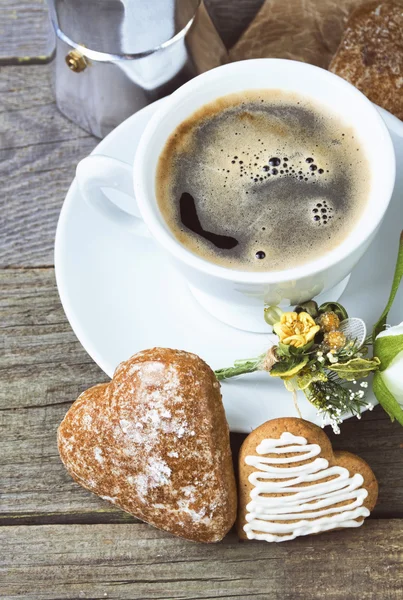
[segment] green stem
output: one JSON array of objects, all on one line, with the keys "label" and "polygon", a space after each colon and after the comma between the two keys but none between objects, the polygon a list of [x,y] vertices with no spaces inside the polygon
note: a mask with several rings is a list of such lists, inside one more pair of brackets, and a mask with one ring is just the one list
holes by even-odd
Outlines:
[{"label": "green stem", "polygon": [[219,369],[214,372],[218,380],[222,380],[241,375],[254,372],[260,369],[261,362],[265,355],[264,354],[256,358],[237,360],[234,362],[234,366],[226,368]]},{"label": "green stem", "polygon": [[375,324],[372,337],[374,341],[376,337],[383,329],[386,323],[387,317],[393,303],[395,297],[400,285],[401,280],[403,276],[403,230],[400,237],[400,242],[394,275],[394,278],[392,283],[390,295],[386,306],[381,316],[376,324]]},{"label": "green stem", "polygon": [[372,334],[369,334],[364,341],[363,346],[361,348],[366,346],[373,345],[373,343]]},{"label": "green stem", "polygon": [[254,357],[255,358],[239,359],[234,361],[234,367],[244,366],[249,363],[255,363],[259,361],[260,357],[258,359]]}]

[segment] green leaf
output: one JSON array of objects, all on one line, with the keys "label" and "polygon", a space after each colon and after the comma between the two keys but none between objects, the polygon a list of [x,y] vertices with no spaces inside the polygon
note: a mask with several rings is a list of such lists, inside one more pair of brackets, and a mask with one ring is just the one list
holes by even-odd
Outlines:
[{"label": "green leaf", "polygon": [[292,358],[276,363],[275,363],[270,371],[270,375],[276,377],[292,377],[298,373],[307,363],[309,359],[308,357],[292,357]]},{"label": "green leaf", "polygon": [[313,300],[312,300],[305,302],[296,306],[294,310],[298,313],[303,312],[307,312],[311,317],[315,319],[318,315],[318,307],[317,303]]},{"label": "green leaf", "polygon": [[284,344],[281,342],[280,341],[277,347],[277,352],[278,356],[289,357],[291,357],[291,346]]},{"label": "green leaf", "polygon": [[391,308],[397,292],[399,288],[403,274],[403,230],[400,237],[400,242],[393,280],[392,284],[389,298],[384,310],[374,327],[372,336],[374,341],[378,334],[382,331],[385,325],[388,314]]},{"label": "green leaf", "polygon": [[312,340],[303,346],[298,348],[293,346],[291,352],[292,355],[299,356],[306,353],[314,344],[314,340]]},{"label": "green leaf", "polygon": [[311,385],[311,383],[319,381],[325,382],[327,381],[327,377],[324,371],[321,370],[313,371],[310,369],[305,369],[299,373],[296,378],[297,387],[301,390],[304,390]]},{"label": "green leaf", "polygon": [[385,370],[399,353],[403,351],[403,335],[393,335],[387,336],[385,335],[375,340],[374,349],[374,354],[380,359],[381,363],[380,371]]},{"label": "green leaf", "polygon": [[337,363],[325,366],[330,371],[337,373],[338,377],[345,380],[350,381],[368,376],[372,372],[378,370],[381,361],[376,357],[372,358],[373,359],[354,358],[344,363]]},{"label": "green leaf", "polygon": [[319,313],[322,313],[331,311],[335,312],[338,317],[339,317],[340,321],[342,321],[348,318],[348,314],[345,308],[340,304],[336,302],[327,302],[322,304],[319,308]]},{"label": "green leaf", "polygon": [[383,408],[389,415],[392,421],[397,420],[403,426],[403,411],[399,404],[387,387],[383,380],[381,372],[377,372],[374,377],[373,384],[373,390],[377,399]]},{"label": "green leaf", "polygon": [[312,341],[302,347],[297,348],[291,345],[287,345],[280,342],[277,347],[277,353],[279,356],[290,357],[300,357],[311,348],[314,343],[313,339]]}]

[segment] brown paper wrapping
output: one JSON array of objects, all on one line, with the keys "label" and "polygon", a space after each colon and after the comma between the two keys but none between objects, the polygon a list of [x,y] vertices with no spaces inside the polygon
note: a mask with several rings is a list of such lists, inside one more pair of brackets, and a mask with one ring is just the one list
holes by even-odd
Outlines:
[{"label": "brown paper wrapping", "polygon": [[[228,53],[207,11],[203,2],[201,2],[196,14],[195,26],[191,28],[187,35],[186,40],[191,52],[192,58],[198,74],[199,74],[228,62]],[[185,21],[182,26],[187,22]]]},{"label": "brown paper wrapping", "polygon": [[365,3],[367,0],[266,0],[254,20],[230,52],[230,57],[233,61],[253,58],[270,57],[284,58],[298,60],[327,68],[341,40],[347,19],[352,10]]}]

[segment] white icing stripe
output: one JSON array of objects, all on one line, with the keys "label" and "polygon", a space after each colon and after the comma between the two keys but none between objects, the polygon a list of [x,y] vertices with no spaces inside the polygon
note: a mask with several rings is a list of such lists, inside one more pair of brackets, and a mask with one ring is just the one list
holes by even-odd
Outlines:
[{"label": "white icing stripe", "polygon": [[[245,463],[251,466],[254,466],[262,471],[269,473],[275,473],[277,478],[289,478],[290,469],[287,467],[272,467],[267,464],[263,463],[261,457],[247,456],[245,459]],[[328,466],[328,462],[326,459],[318,458],[310,463],[309,468],[310,473],[314,473],[319,471]],[[295,466],[293,469],[293,473],[297,474],[300,472],[305,472],[308,466],[304,464],[299,466]],[[261,479],[273,477],[264,473],[256,473]]]},{"label": "white icing stripe", "polygon": [[[297,437],[285,431],[280,440],[266,439],[260,443],[256,450],[259,455],[266,454],[302,453],[302,456],[297,456],[290,458],[260,458],[260,463],[277,464],[288,464],[291,462],[299,462],[302,460],[307,460],[320,454],[321,448],[315,444],[307,445],[307,440],[301,437]],[[259,457],[246,457],[254,459]],[[293,446],[292,444],[298,444]]]},{"label": "white icing stripe", "polygon": [[[299,446],[307,446],[307,440],[303,437],[294,436],[294,435],[284,431],[280,439],[265,439],[258,445],[257,450],[258,454],[267,454],[270,448],[276,448],[277,452],[278,449],[284,446],[288,446],[293,443]],[[301,448],[297,451],[303,452],[305,448]]]},{"label": "white icing stripe", "polygon": [[[281,435],[280,440],[266,439],[261,442],[255,451],[261,456],[246,456],[245,463],[260,469],[249,476],[250,483],[254,486],[251,492],[251,501],[247,506],[246,524],[244,529],[249,539],[254,539],[279,542],[293,539],[300,536],[342,527],[359,527],[363,522],[355,520],[369,515],[369,510],[362,505],[368,494],[367,490],[362,488],[363,478],[359,473],[351,477],[349,471],[343,467],[337,466],[329,467],[326,459],[320,458],[311,459],[321,453],[321,447],[316,444],[308,444],[305,438],[286,432]],[[277,455],[291,452],[297,456],[282,458],[262,456],[262,454]],[[292,466],[293,462],[309,461],[302,465]],[[271,466],[279,464],[292,465],[288,467]]]}]

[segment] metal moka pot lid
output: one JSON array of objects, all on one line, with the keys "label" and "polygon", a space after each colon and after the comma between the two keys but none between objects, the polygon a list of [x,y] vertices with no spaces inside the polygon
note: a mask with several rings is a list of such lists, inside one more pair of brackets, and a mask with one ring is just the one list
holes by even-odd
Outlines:
[{"label": "metal moka pot lid", "polygon": [[[153,52],[166,45],[177,36],[190,27],[201,0],[48,0],[51,18],[57,35],[73,47],[85,47],[88,51],[84,53],[88,55],[93,51],[126,58],[134,58]],[[98,55],[93,59],[102,60]],[[110,56],[104,58],[111,60]]]}]

